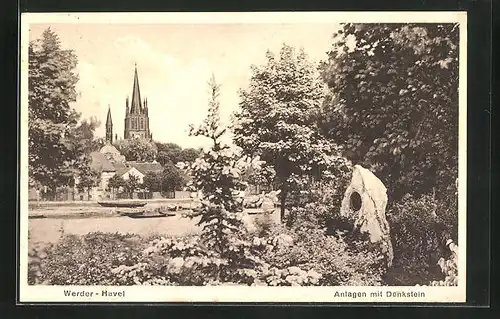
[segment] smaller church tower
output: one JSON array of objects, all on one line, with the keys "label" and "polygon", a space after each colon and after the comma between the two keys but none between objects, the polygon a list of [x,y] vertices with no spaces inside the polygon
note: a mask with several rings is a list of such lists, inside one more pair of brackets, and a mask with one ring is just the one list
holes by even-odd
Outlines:
[{"label": "smaller church tower", "polygon": [[111,113],[110,107],[108,104],[108,110],[106,124],[106,143],[112,144],[113,142],[113,127]]}]

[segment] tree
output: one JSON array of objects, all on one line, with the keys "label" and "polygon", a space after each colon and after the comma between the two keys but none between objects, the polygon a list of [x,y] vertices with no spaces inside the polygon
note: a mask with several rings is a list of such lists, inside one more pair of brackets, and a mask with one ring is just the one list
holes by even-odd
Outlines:
[{"label": "tree", "polygon": [[95,131],[101,124],[99,120],[95,116],[90,118],[81,120],[79,124],[75,127],[71,135],[66,138],[72,143],[73,148],[77,149],[79,154],[89,154],[94,151],[98,151],[100,148],[100,139],[95,139]]},{"label": "tree", "polygon": [[235,251],[229,248],[233,245],[233,238],[244,231],[240,209],[241,205],[235,197],[234,193],[244,190],[246,185],[241,180],[241,173],[245,163],[229,146],[222,143],[221,138],[226,132],[225,128],[221,127],[219,117],[219,92],[220,88],[213,75],[209,82],[211,94],[207,118],[198,128],[191,127],[189,135],[208,137],[211,141],[211,148],[205,152],[189,167],[192,178],[192,191],[201,191],[202,196],[200,213],[201,218],[198,224],[203,227],[202,238],[207,247],[225,258]]},{"label": "tree", "polygon": [[454,187],[457,176],[458,142],[458,26],[454,24],[345,24],[335,35],[335,40],[328,59],[321,67],[323,77],[332,91],[323,111],[323,128],[334,141],[346,144],[346,155],[356,163],[363,163],[374,171],[388,186],[389,196],[396,201],[409,192],[415,196],[435,191],[439,195],[446,195]]},{"label": "tree", "polygon": [[109,179],[107,187],[112,190],[113,193],[117,191],[121,187],[125,187],[125,183],[124,179],[120,176],[116,174]]},{"label": "tree", "polygon": [[183,148],[179,155],[179,159],[178,162],[185,162],[192,163],[200,156],[201,152],[202,151],[192,148],[185,148],[184,150]]},{"label": "tree", "polygon": [[136,176],[132,174],[130,174],[128,179],[126,181],[125,179],[124,187],[125,191],[129,194],[130,198],[132,198],[134,192],[140,187],[139,178]]},{"label": "tree", "polygon": [[161,186],[162,190],[167,191],[173,192],[176,190],[180,190],[185,184],[185,180],[183,175],[180,169],[171,163],[168,163],[164,168],[161,175]]},{"label": "tree", "polygon": [[181,160],[180,156],[182,152],[182,148],[178,145],[174,143],[164,143],[156,142],[156,145],[158,149],[158,154],[157,159],[159,163],[163,166],[164,166],[168,163],[176,164],[177,163]]},{"label": "tree", "polygon": [[156,145],[145,139],[137,138],[132,138],[130,139],[120,140],[116,141],[114,145],[120,152],[125,158],[128,162],[129,161],[150,162],[156,159],[157,152]]},{"label": "tree", "polygon": [[98,149],[98,141],[94,137],[95,130],[101,123],[95,118],[83,119],[76,127],[72,129],[72,133],[68,136],[65,139],[68,149],[72,151],[77,157],[69,162],[72,168],[73,168],[74,176],[78,177],[78,183],[77,187],[80,191],[87,190],[88,193],[92,187],[97,186],[100,180],[101,172],[94,170],[91,166],[92,160],[90,156],[90,153]]},{"label": "tree", "polygon": [[295,49],[287,45],[283,45],[278,59],[268,50],[266,64],[261,66],[252,66],[252,74],[248,89],[240,92],[241,101],[240,105],[241,111],[235,114],[234,142],[242,148],[245,154],[253,156],[259,156],[274,172],[275,183],[280,191],[281,211],[281,220],[285,215],[286,197],[310,182],[310,177],[318,178],[322,175],[328,175],[328,168],[344,168],[345,164],[342,158],[337,156],[340,147],[332,144],[323,137],[316,124],[316,119],[324,94],[323,85],[315,68],[307,59],[306,53],[302,49],[296,54]]},{"label": "tree", "polygon": [[72,134],[80,115],[69,105],[76,101],[77,95],[75,87],[78,80],[75,70],[77,65],[77,58],[73,51],[62,49],[59,37],[49,28],[42,33],[42,38],[30,42],[28,57],[29,62],[28,97],[29,108],[28,123],[29,131],[28,135],[29,141],[29,176],[31,185],[46,185],[52,193],[57,186],[73,184],[74,171],[71,164],[81,155],[80,149],[71,149],[71,144],[66,138]]},{"label": "tree", "polygon": [[147,172],[143,179],[143,187],[149,191],[152,192],[158,192],[162,190],[162,174],[159,174],[155,172]]},{"label": "tree", "polygon": [[100,183],[101,172],[96,171],[91,169],[89,165],[86,165],[84,169],[80,172],[77,185],[77,189],[81,192],[86,191],[89,196],[89,200],[90,198],[90,192],[91,188],[96,186]]}]

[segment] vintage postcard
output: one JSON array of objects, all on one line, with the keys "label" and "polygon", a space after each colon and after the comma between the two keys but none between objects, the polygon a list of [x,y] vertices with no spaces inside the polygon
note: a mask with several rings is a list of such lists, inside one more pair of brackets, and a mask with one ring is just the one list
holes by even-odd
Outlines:
[{"label": "vintage postcard", "polygon": [[28,13],[21,16],[21,146],[19,288],[19,303],[88,302],[386,302],[395,303],[466,302],[466,187],[467,13],[461,12],[255,12],[247,13]]}]

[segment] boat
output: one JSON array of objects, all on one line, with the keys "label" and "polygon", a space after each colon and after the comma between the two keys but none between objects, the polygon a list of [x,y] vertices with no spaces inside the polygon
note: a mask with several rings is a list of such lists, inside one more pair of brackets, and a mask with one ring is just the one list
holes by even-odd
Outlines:
[{"label": "boat", "polygon": [[261,215],[272,214],[276,211],[274,210],[268,210],[257,208],[258,209],[252,208],[254,209],[246,209],[245,212],[246,213],[249,215]]},{"label": "boat", "polygon": [[46,218],[46,216],[42,214],[38,214],[34,215],[29,215],[28,218],[31,219],[37,219]]},{"label": "boat", "polygon": [[128,217],[136,219],[149,218],[150,218],[169,217],[177,215],[174,213],[162,213],[156,212],[158,213],[150,214],[140,214],[142,215],[130,214],[126,216]]},{"label": "boat", "polygon": [[99,201],[97,202],[100,206],[105,207],[115,207],[132,208],[143,207],[148,203],[144,201]]},{"label": "boat", "polygon": [[140,216],[144,214],[145,212],[145,210],[129,209],[125,209],[127,208],[116,211],[122,216]]}]

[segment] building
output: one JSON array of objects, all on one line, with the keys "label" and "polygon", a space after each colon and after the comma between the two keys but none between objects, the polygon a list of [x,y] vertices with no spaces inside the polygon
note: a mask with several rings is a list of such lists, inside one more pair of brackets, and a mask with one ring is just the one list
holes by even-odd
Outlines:
[{"label": "building", "polygon": [[[125,158],[113,144],[117,139],[117,134],[113,135],[113,124],[111,110],[108,105],[106,124],[105,145],[97,152],[92,152],[90,155],[92,159],[92,169],[101,173],[100,184],[93,189],[94,198],[99,197],[109,197],[108,186],[110,178],[116,175],[121,177],[126,181],[132,175],[138,178],[138,182],[142,183],[145,175],[149,172],[162,172],[162,166],[155,161],[150,163],[127,161]],[[137,65],[135,65],[132,94],[132,99],[126,98],[125,108],[124,131],[124,139],[140,138],[152,141],[152,135],[149,124],[149,115],[147,99],[141,100],[141,96],[138,76]],[[155,143],[151,144],[155,147]]]},{"label": "building", "polygon": [[[141,101],[141,97],[137,67],[136,64],[134,75],[132,95],[132,98],[129,104],[129,98],[127,95],[125,106],[124,133],[124,139],[137,138],[141,138],[152,141],[152,134],[150,130],[149,114],[147,98]],[[108,111],[106,123],[106,143],[113,144],[113,125],[110,107]],[[115,138],[116,140],[116,133]]]},{"label": "building", "polygon": [[137,137],[152,140],[152,135],[150,131],[147,99],[141,100],[138,74],[137,70],[137,66],[135,66],[134,80],[133,83],[132,98],[129,106],[128,96],[126,99],[126,110],[124,126],[124,138],[128,139],[133,137]]},{"label": "building", "polygon": [[93,169],[101,173],[100,184],[92,191],[94,198],[102,198],[109,194],[108,186],[110,178],[117,175],[123,178],[123,180],[128,180],[132,174],[134,176],[138,179],[138,183],[142,183],[145,175],[150,172],[158,173],[163,170],[162,166],[157,162],[147,163],[143,162],[127,161],[114,146],[110,144],[107,144],[101,148],[99,152],[93,152],[90,154],[92,159],[92,169]]}]

